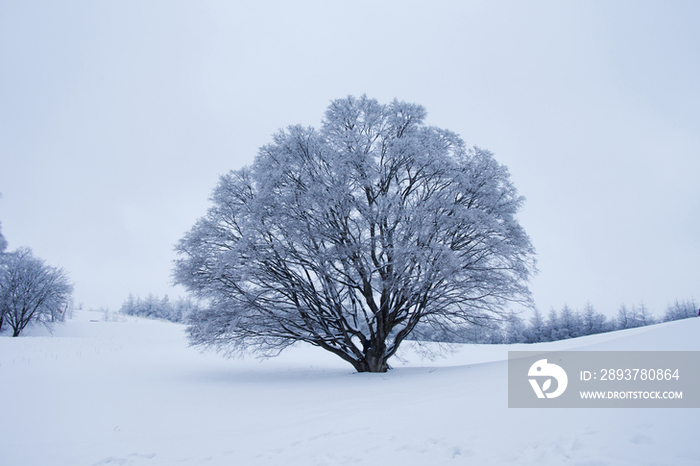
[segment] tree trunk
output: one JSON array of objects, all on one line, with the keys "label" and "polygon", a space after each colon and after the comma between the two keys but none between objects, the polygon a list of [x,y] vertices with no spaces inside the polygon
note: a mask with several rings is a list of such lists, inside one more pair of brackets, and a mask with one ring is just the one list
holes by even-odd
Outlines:
[{"label": "tree trunk", "polygon": [[386,361],[382,358],[376,358],[369,360],[366,358],[352,364],[358,373],[365,372],[369,372],[380,373],[387,372],[390,368]]},{"label": "tree trunk", "polygon": [[378,372],[382,373],[388,371],[389,367],[385,358],[383,355],[375,357],[367,358],[368,372]]},{"label": "tree trunk", "polygon": [[380,373],[387,372],[390,367],[387,363],[386,346],[384,339],[380,341],[373,341],[371,346],[366,349],[364,358],[352,364],[358,372],[369,372]]}]

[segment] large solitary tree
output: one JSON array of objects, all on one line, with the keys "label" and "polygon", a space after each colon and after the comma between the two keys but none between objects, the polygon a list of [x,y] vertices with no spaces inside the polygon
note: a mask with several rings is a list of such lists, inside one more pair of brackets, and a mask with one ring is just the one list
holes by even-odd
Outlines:
[{"label": "large solitary tree", "polygon": [[528,279],[535,269],[533,245],[515,217],[523,201],[511,183],[507,169],[495,161],[490,152],[477,148],[468,149],[454,132],[424,125],[425,109],[418,105],[395,101],[386,106],[366,97],[335,100],[328,108],[320,130],[295,125],[275,135],[271,143],[261,148],[252,166],[222,176],[211,198],[213,206],[176,245],[179,256],[174,268],[174,280],[210,304],[192,317],[189,331],[191,344],[214,347],[229,353],[253,349],[271,355],[300,340],[332,352],[352,364],[358,372],[386,372],[387,362],[419,322],[446,329],[462,323],[482,323],[499,316],[507,302],[529,302]]}]

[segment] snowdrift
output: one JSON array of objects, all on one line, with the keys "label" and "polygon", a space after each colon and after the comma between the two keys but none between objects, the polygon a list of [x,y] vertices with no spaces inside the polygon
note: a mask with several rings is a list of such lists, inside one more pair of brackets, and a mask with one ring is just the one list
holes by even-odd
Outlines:
[{"label": "snowdrift", "polygon": [[359,374],[338,358],[314,347],[298,346],[271,360],[229,360],[188,347],[182,325],[125,316],[121,322],[103,322],[101,313],[81,312],[51,333],[39,327],[18,338],[0,336],[0,464],[11,466],[110,465],[415,465],[494,464],[583,465],[700,465],[700,444],[697,440],[698,409],[508,409],[507,404],[507,351],[512,350],[700,350],[700,318],[563,341],[532,345],[456,345],[434,359],[423,359],[410,343],[390,362],[395,369],[385,374]]}]

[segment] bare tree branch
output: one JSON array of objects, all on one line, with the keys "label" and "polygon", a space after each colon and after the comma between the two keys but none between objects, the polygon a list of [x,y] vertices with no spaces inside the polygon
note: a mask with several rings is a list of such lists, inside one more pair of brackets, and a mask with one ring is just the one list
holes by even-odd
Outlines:
[{"label": "bare tree branch", "polygon": [[530,303],[527,281],[535,270],[534,251],[529,239],[515,217],[523,201],[511,183],[507,169],[497,163],[489,152],[478,148],[467,150],[456,133],[423,125],[425,111],[421,106],[395,101],[386,106],[364,97],[335,100],[327,110],[322,130],[293,126],[275,135],[271,143],[261,148],[253,166],[222,176],[212,197],[213,207],[176,246],[180,256],[174,268],[175,281],[211,303],[210,308],[194,317],[189,331],[192,344],[215,347],[228,353],[253,349],[272,355],[295,341],[303,341],[335,353],[361,371],[386,371],[389,359],[420,321],[446,326],[498,317],[508,302]]}]

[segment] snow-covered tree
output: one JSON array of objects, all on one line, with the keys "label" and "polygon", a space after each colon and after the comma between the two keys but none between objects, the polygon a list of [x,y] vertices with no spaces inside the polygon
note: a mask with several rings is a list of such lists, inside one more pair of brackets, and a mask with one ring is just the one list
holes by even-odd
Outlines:
[{"label": "snow-covered tree", "polygon": [[643,326],[652,325],[656,323],[656,321],[648,308],[642,303],[636,306],[632,305],[632,316],[635,322],[636,326]]},{"label": "snow-covered tree", "polygon": [[608,330],[606,323],[606,316],[596,311],[593,305],[589,302],[587,302],[580,316],[580,335],[590,335],[604,332]]},{"label": "snow-covered tree", "polygon": [[529,343],[534,343],[548,341],[546,330],[546,324],[544,318],[537,308],[535,308],[532,315],[529,320],[529,324],[524,332],[524,342]]},{"label": "snow-covered tree", "polygon": [[681,301],[677,300],[672,304],[668,305],[663,318],[664,322],[683,319],[697,316],[699,311],[697,306],[694,300],[689,300]]},{"label": "snow-covered tree", "polygon": [[137,315],[137,299],[130,293],[126,301],[122,305],[118,311],[120,313],[128,315]]},{"label": "snow-covered tree", "polygon": [[573,338],[580,336],[579,327],[580,327],[579,320],[577,313],[565,304],[558,316],[557,322],[557,326],[554,333],[556,340],[559,340]]},{"label": "snow-covered tree", "polygon": [[179,298],[174,304],[171,309],[170,320],[174,322],[184,322],[188,320],[190,315],[198,311],[198,303],[189,298]]},{"label": "snow-covered tree", "polygon": [[624,304],[622,304],[618,311],[617,317],[616,328],[619,329],[634,328],[649,325],[656,323],[656,320],[653,316],[648,308],[642,303],[638,305],[633,305],[630,309]]},{"label": "snow-covered tree", "polygon": [[632,328],[637,326],[632,312],[625,304],[622,304],[618,310],[616,321],[616,329],[623,329]]},{"label": "snow-covered tree", "polygon": [[62,320],[66,309],[71,303],[72,286],[63,270],[46,265],[43,260],[33,257],[31,250],[27,248],[21,248],[13,252],[3,254],[2,263],[0,270],[0,330],[5,323],[12,328],[14,337],[19,336],[29,323],[40,322],[49,325],[58,320]]},{"label": "snow-covered tree", "polygon": [[[2,225],[0,222],[0,255],[3,254],[6,249],[8,245],[7,241],[2,233]],[[0,193],[0,198],[2,197],[2,193]]]},{"label": "snow-covered tree", "polygon": [[534,270],[534,249],[516,217],[523,201],[510,181],[507,169],[495,161],[491,153],[478,147],[467,150],[457,134],[423,124],[426,113],[422,106],[395,101],[385,106],[364,97],[335,100],[329,107],[320,130],[295,125],[275,135],[271,144],[262,147],[252,166],[222,176],[212,196],[213,206],[176,245],[180,256],[174,270],[175,281],[211,304],[206,310],[193,315],[189,330],[191,344],[215,347],[229,353],[252,349],[271,355],[300,340],[332,352],[353,365],[358,372],[382,372],[388,369],[387,361],[420,321],[437,329],[487,321],[502,312],[504,304],[515,301],[530,303],[527,281]]},{"label": "snow-covered tree", "polygon": [[3,254],[6,249],[8,244],[7,241],[2,233],[1,229],[2,227],[1,222],[0,224],[0,254]]},{"label": "snow-covered tree", "polygon": [[503,339],[503,343],[510,344],[526,342],[526,326],[522,319],[515,312],[511,312],[506,315],[506,319],[504,324]]},{"label": "snow-covered tree", "polygon": [[545,324],[545,341],[554,341],[558,340],[560,336],[559,329],[559,317],[555,308],[551,308],[548,314],[547,320]]}]

